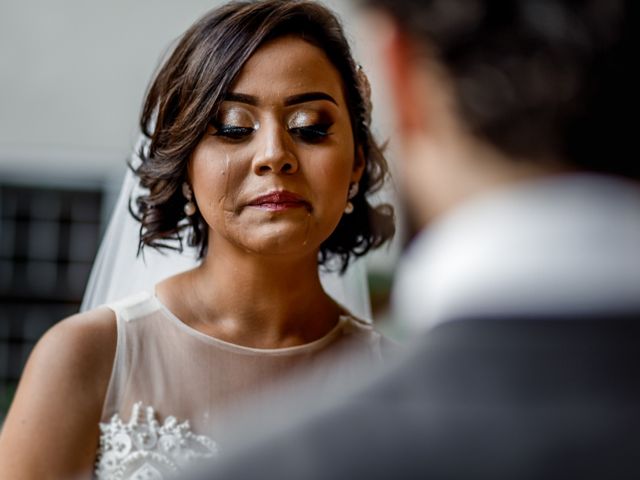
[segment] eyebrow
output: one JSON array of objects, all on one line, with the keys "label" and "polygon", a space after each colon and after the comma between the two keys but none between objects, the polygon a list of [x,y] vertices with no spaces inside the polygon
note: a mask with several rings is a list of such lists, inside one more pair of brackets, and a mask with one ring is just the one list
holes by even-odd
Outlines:
[{"label": "eyebrow", "polygon": [[[329,94],[322,92],[307,92],[300,94],[291,96],[286,98],[284,102],[284,106],[289,106],[302,103],[321,100],[325,100],[338,105],[335,99]],[[257,97],[251,95],[231,92],[225,95],[224,101],[230,101],[243,103],[255,106],[257,106],[259,102]]]},{"label": "eyebrow", "polygon": [[333,97],[326,93],[322,92],[308,92],[302,94],[291,96],[286,98],[284,102],[285,106],[289,106],[301,103],[320,100],[324,100],[328,101],[337,105],[336,101]]},{"label": "eyebrow", "polygon": [[243,103],[255,106],[259,103],[257,97],[250,95],[238,93],[229,93],[224,96],[224,101],[229,101]]}]

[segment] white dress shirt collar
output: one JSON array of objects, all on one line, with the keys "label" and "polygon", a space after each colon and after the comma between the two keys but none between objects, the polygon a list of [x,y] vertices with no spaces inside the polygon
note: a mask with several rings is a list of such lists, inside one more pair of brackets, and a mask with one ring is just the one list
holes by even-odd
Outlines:
[{"label": "white dress shirt collar", "polygon": [[508,188],[463,205],[435,223],[416,238],[400,265],[392,296],[394,317],[411,330],[429,327],[444,321],[472,316],[478,317],[559,314],[575,315],[640,307],[640,185],[620,179],[592,174],[574,174],[553,177]]}]

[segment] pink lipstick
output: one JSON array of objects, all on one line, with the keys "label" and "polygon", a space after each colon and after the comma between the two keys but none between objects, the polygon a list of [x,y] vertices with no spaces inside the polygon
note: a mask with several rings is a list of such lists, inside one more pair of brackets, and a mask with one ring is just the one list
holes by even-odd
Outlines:
[{"label": "pink lipstick", "polygon": [[310,203],[301,196],[292,192],[286,191],[276,191],[258,197],[249,202],[249,206],[255,207],[271,211],[281,211],[296,208],[303,208],[310,209]]}]

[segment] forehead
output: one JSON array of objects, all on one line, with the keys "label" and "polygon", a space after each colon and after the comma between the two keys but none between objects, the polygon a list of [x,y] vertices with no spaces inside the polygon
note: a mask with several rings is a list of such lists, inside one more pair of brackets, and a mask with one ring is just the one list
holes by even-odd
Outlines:
[{"label": "forehead", "polygon": [[266,98],[283,98],[300,93],[316,91],[328,93],[344,106],[343,86],[342,79],[338,71],[328,58],[324,51],[300,38],[295,36],[285,36],[270,41],[261,46],[249,59],[242,68],[231,89],[235,93],[241,93]]}]

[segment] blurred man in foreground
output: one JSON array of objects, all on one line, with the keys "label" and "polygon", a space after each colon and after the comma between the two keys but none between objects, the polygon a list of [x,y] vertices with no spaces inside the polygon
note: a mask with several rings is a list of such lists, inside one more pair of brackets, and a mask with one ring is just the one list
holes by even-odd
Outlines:
[{"label": "blurred man in foreground", "polygon": [[397,118],[403,190],[416,224],[423,228],[406,253],[395,287],[395,316],[417,331],[410,356],[367,388],[240,457],[222,463],[214,478],[359,479],[394,478],[639,478],[640,469],[640,164],[633,153],[630,62],[631,1],[437,1],[369,0],[369,7]]}]

